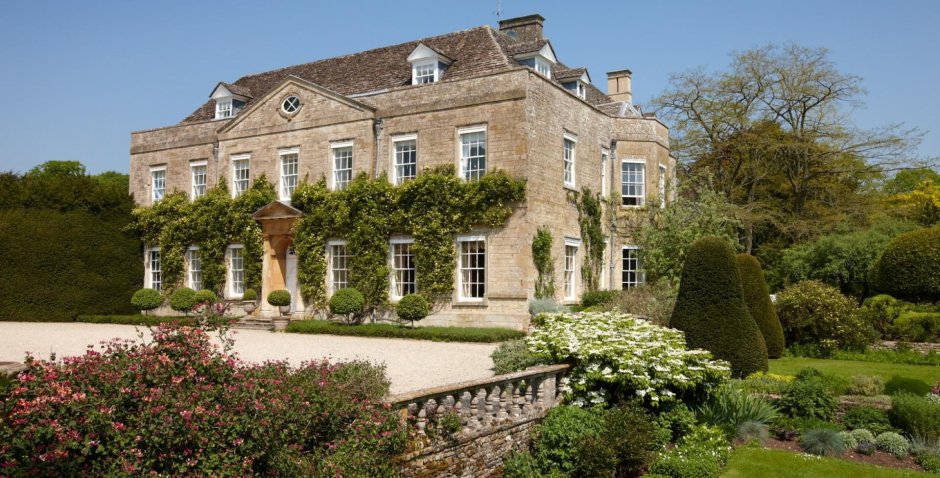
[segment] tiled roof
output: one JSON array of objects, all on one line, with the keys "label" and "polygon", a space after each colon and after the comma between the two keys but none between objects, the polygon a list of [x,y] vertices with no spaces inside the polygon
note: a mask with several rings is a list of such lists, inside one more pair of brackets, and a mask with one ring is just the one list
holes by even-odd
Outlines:
[{"label": "tiled roof", "polygon": [[557,67],[553,69],[553,74],[554,78],[560,81],[564,82],[564,80],[577,80],[581,78],[586,72],[586,68],[565,68]]},{"label": "tiled roof", "polygon": [[[263,97],[290,75],[301,78],[345,96],[379,91],[411,84],[411,66],[406,59],[420,42],[453,60],[441,81],[456,80],[519,66],[517,62],[511,58],[515,55],[539,51],[548,41],[544,40],[521,42],[515,40],[506,34],[487,25],[466,30],[347,55],[245,76],[231,84],[222,83],[234,93],[251,97],[245,106],[250,107],[253,102]],[[182,121],[181,124],[211,120],[215,113],[214,102],[210,100]],[[588,85],[586,101],[592,104],[610,103],[610,99],[595,87]],[[558,68],[565,71],[570,69],[559,63]]]}]

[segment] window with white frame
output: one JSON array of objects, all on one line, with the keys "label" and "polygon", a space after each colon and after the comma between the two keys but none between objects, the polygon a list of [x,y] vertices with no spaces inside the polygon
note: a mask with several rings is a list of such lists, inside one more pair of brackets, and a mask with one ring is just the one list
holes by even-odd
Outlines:
[{"label": "window with white frame", "polygon": [[347,249],[345,241],[331,241],[328,245],[329,260],[330,268],[329,277],[330,295],[341,289],[348,287],[348,272],[349,274]]},{"label": "window with white frame", "polygon": [[585,84],[579,81],[577,84],[576,90],[577,96],[581,98],[581,99],[585,99],[586,97],[586,88]]},{"label": "window with white frame", "polygon": [[462,237],[458,240],[459,252],[459,300],[466,301],[482,301],[485,295],[486,261],[486,250],[485,239],[481,236]]},{"label": "window with white frame", "polygon": [[564,144],[564,154],[563,158],[564,166],[564,185],[570,187],[575,187],[575,170],[576,140],[572,135],[565,134],[563,142]]},{"label": "window with white frame", "polygon": [[539,57],[536,57],[534,63],[534,69],[539,73],[548,78],[552,77],[551,76],[551,67],[549,63],[545,60]]},{"label": "window with white frame", "polygon": [[161,252],[159,248],[155,248],[147,250],[148,287],[158,291],[162,290],[162,277],[161,256]]},{"label": "window with white frame", "polygon": [[601,153],[601,172],[600,176],[601,180],[601,194],[602,198],[607,198],[609,193],[608,179],[609,161],[609,153],[605,148]]},{"label": "window with white frame", "polygon": [[466,180],[478,180],[485,174],[486,168],[486,132],[485,128],[459,130],[460,146],[460,156],[461,176]]},{"label": "window with white frame", "polygon": [[207,163],[203,161],[201,162],[197,162],[191,163],[191,181],[192,185],[191,194],[191,199],[198,199],[206,194],[207,186]]},{"label": "window with white frame", "polygon": [[401,185],[407,180],[415,178],[417,173],[417,149],[416,136],[412,135],[393,138],[394,150],[394,181],[396,185]]},{"label": "window with white frame", "polygon": [[164,198],[166,190],[166,171],[165,167],[151,169],[151,180],[152,202],[156,202]]},{"label": "window with white frame", "polygon": [[232,158],[233,195],[237,197],[248,190],[250,185],[250,157],[246,155],[236,156]]},{"label": "window with white frame", "polygon": [[234,112],[233,105],[233,100],[230,98],[226,99],[220,99],[216,100],[216,108],[215,119],[221,119],[228,118],[232,117]]},{"label": "window with white frame", "polygon": [[345,143],[336,143],[332,145],[333,183],[333,188],[336,190],[346,189],[349,183],[352,179],[353,169],[353,151],[351,142]]},{"label": "window with white frame", "polygon": [[643,206],[645,203],[645,163],[641,160],[624,160],[621,164],[621,172],[622,202],[623,206]]},{"label": "window with white frame", "polygon": [[198,248],[196,247],[190,247],[187,254],[188,270],[188,287],[194,290],[202,290],[202,279],[201,260]]},{"label": "window with white frame", "polygon": [[660,164],[659,167],[658,190],[660,201],[660,207],[666,207],[666,179],[667,169],[665,165]]},{"label": "window with white frame", "polygon": [[280,197],[282,201],[290,201],[292,195],[297,184],[298,174],[298,161],[299,151],[296,149],[282,150],[279,155],[280,157]]},{"label": "window with white frame", "polygon": [[574,240],[566,239],[565,242],[564,269],[564,285],[565,299],[570,301],[577,299],[577,257],[579,242]]},{"label": "window with white frame", "polygon": [[412,248],[413,240],[409,239],[393,239],[391,243],[392,282],[391,287],[391,294],[394,299],[399,299],[409,294],[413,294],[417,291],[416,284],[416,270]]},{"label": "window with white frame", "polygon": [[639,256],[639,248],[635,246],[624,246],[622,249],[622,289],[627,289],[641,285],[644,281],[642,270],[642,265]]},{"label": "window with white frame", "polygon": [[415,64],[413,67],[413,84],[427,84],[436,82],[438,74],[437,60],[428,62]]},{"label": "window with white frame", "polygon": [[236,298],[240,298],[245,292],[244,252],[243,246],[239,245],[229,246],[229,288],[231,297]]}]

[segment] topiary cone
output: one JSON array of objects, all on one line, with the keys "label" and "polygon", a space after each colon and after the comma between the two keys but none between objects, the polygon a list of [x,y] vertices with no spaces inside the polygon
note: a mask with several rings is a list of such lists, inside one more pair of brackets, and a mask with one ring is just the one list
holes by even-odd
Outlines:
[{"label": "topiary cone", "polygon": [[760,263],[754,256],[744,253],[736,255],[737,268],[740,274],[743,294],[750,313],[762,335],[766,345],[768,358],[781,358],[785,347],[785,342],[783,329],[773,304],[770,299],[769,290]]},{"label": "topiary cone", "polygon": [[740,276],[731,246],[724,239],[716,237],[705,237],[692,244],[685,259],[677,301],[670,322],[671,327],[684,331],[687,344],[690,348],[709,350],[715,357],[730,362],[732,376],[742,378],[758,371],[766,371],[768,367],[766,345],[759,329],[751,317],[744,299]]}]

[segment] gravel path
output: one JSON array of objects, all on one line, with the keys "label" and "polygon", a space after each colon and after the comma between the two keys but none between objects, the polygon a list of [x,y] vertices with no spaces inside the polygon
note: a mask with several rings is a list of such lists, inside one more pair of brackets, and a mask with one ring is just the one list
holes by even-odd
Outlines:
[{"label": "gravel path", "polygon": [[[362,359],[385,364],[392,383],[390,393],[399,393],[492,376],[492,362],[489,356],[496,346],[491,344],[445,343],[413,340],[364,338],[322,335],[288,334],[249,330],[234,330],[235,351],[242,359],[253,362],[285,359],[296,365],[305,360],[328,358],[334,361]],[[146,327],[106,324],[0,322],[0,361],[22,361],[26,352],[32,352],[37,358],[48,358],[51,352],[59,357],[83,354],[88,345],[114,338],[137,339],[138,329],[147,333]]]}]

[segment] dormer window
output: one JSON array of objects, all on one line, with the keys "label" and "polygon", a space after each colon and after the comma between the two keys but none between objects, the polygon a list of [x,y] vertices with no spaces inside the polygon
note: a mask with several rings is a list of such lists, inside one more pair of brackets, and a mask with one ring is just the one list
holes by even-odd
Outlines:
[{"label": "dormer window", "polygon": [[441,80],[442,77],[452,60],[441,53],[423,44],[418,44],[414,51],[410,54],[407,60],[412,64],[412,84],[416,85],[434,83]]},{"label": "dormer window", "polygon": [[586,99],[586,90],[591,81],[586,69],[582,68],[577,68],[559,72],[557,75],[558,79],[566,89],[570,91],[581,99]]},{"label": "dormer window", "polygon": [[519,54],[514,57],[521,65],[527,66],[533,69],[544,77],[548,78],[552,77],[551,71],[552,65],[556,64],[557,60],[549,43],[545,42],[543,46],[536,51],[531,51]]},{"label": "dormer window", "polygon": [[246,102],[250,99],[245,88],[220,82],[213,91],[209,98],[215,101],[215,119],[225,119],[234,117],[239,112]]},{"label": "dormer window", "polygon": [[216,109],[215,118],[218,119],[229,118],[233,116],[233,100],[229,98],[230,99],[222,99],[216,100]]}]

